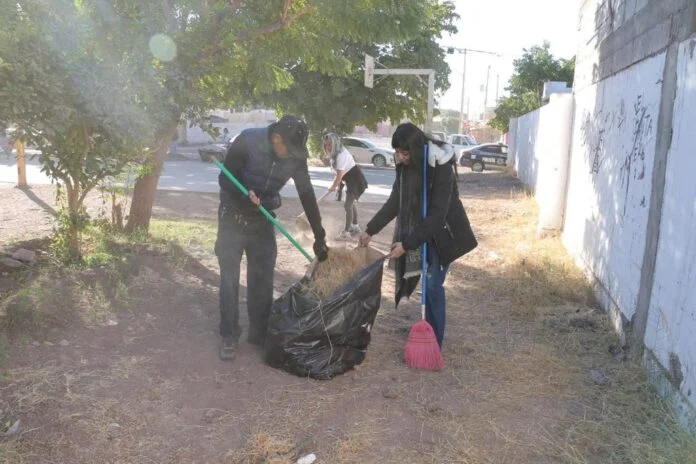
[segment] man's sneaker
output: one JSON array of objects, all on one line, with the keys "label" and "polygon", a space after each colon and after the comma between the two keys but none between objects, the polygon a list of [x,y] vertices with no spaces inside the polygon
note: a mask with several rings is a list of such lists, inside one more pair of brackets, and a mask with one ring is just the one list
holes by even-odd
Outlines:
[{"label": "man's sneaker", "polygon": [[344,241],[348,241],[351,240],[352,236],[351,232],[349,231],[345,231],[344,229],[336,238],[336,240]]},{"label": "man's sneaker", "polygon": [[231,337],[224,337],[220,348],[219,355],[220,359],[226,361],[230,361],[234,360],[236,355],[238,342],[235,338]]},{"label": "man's sneaker", "polygon": [[362,231],[359,225],[356,224],[351,226],[350,231],[351,236],[355,237],[356,236],[360,235],[362,232]]}]

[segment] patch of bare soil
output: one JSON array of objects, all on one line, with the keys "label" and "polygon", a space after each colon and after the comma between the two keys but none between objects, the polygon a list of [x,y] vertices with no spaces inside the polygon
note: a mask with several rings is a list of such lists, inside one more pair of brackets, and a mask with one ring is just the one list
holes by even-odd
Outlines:
[{"label": "patch of bare soil", "polygon": [[[623,361],[605,316],[594,308],[592,297],[579,272],[572,267],[557,239],[538,240],[534,235],[535,207],[515,179],[497,174],[463,176],[461,195],[481,243],[479,248],[453,265],[447,280],[448,314],[444,353],[446,368],[437,374],[410,370],[402,362],[402,351],[409,329],[419,316],[417,300],[394,309],[392,275],[386,271],[382,303],[365,363],[329,382],[298,378],[264,365],[260,349],[242,342],[237,360],[229,364],[218,360],[218,270],[211,246],[189,240],[173,252],[147,246],[123,255],[124,261],[90,270],[64,270],[48,267],[14,281],[31,290],[3,295],[3,317],[15,313],[15,324],[6,337],[0,395],[3,423],[21,422],[19,431],[0,444],[0,463],[294,463],[300,455],[315,453],[320,463],[449,462],[472,463],[611,463],[694,462],[689,442],[679,437],[667,415],[654,414],[643,429],[631,411],[656,411],[659,404],[638,369]],[[23,206],[41,203],[14,189],[9,197],[2,194],[4,237],[46,233],[44,205],[27,214]],[[215,221],[216,195],[159,193],[155,217],[184,220]],[[305,259],[280,236],[274,295],[279,296],[305,272]],[[649,434],[660,425],[674,438],[669,455]],[[332,201],[321,206],[328,223],[340,224],[343,205]],[[279,217],[291,226],[300,205],[288,199]],[[388,249],[392,231],[387,229],[374,240],[377,247]],[[362,218],[370,218],[379,205],[363,204]],[[6,213],[7,198],[23,217]],[[40,188],[31,192],[48,204],[47,194]],[[242,322],[246,282],[242,276]],[[656,456],[671,457],[672,461],[648,460]],[[90,208],[98,206],[98,198],[91,198]]]}]

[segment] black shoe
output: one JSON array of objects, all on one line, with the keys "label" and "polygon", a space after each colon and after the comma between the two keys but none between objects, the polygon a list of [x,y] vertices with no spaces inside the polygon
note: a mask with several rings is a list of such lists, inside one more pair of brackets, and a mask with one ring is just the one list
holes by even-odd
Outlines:
[{"label": "black shoe", "polygon": [[219,351],[219,356],[221,360],[226,361],[230,361],[234,360],[236,356],[237,348],[238,343],[236,339],[232,337],[224,337]]}]

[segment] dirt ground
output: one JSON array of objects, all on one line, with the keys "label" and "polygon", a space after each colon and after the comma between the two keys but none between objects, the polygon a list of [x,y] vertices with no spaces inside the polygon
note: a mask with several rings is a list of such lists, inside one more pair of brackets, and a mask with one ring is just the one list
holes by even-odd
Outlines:
[{"label": "dirt ground", "polygon": [[[291,463],[303,454],[316,453],[318,463],[618,463],[695,462],[690,442],[676,431],[668,414],[645,422],[624,409],[658,411],[660,405],[639,369],[626,361],[604,315],[595,308],[590,289],[565,255],[557,238],[535,238],[535,206],[515,179],[504,174],[466,174],[459,179],[462,198],[480,242],[479,248],[453,265],[447,278],[448,314],[444,356],[447,367],[439,374],[410,370],[402,362],[402,351],[409,329],[419,316],[418,300],[393,308],[393,276],[385,269],[382,302],[366,359],[361,366],[328,382],[299,378],[264,365],[262,351],[243,342],[237,359],[230,364],[218,360],[218,270],[213,251],[217,194],[158,193],[152,232],[177,245],[167,248],[146,245],[124,249],[122,262],[75,270],[57,266],[42,252],[39,264],[19,272],[4,271],[0,277],[0,306],[5,330],[0,387],[0,414],[5,428],[20,420],[19,432],[0,440],[0,463]],[[27,190],[0,188],[0,251],[11,252],[21,243],[42,251],[52,227],[53,191],[49,186]],[[304,273],[305,259],[280,236],[274,295],[279,296]],[[337,234],[343,212],[341,203],[331,201],[321,206],[328,230]],[[300,210],[297,201],[287,200],[278,217],[290,226]],[[99,193],[88,197],[89,212],[109,211]],[[387,250],[392,235],[389,229],[376,238],[374,246]],[[369,219],[379,205],[361,204],[361,219]],[[669,439],[653,435],[656,419]]]}]

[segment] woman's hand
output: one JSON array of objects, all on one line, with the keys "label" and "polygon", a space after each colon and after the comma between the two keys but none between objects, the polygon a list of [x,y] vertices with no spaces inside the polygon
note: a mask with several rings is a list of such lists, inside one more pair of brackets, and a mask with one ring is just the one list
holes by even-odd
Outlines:
[{"label": "woman's hand", "polygon": [[260,199],[256,196],[255,192],[250,190],[249,193],[249,199],[255,206],[259,207],[261,203]]},{"label": "woman's hand", "polygon": [[401,242],[397,242],[392,244],[391,253],[386,257],[394,259],[398,258],[405,254],[405,250],[402,243]]},{"label": "woman's hand", "polygon": [[370,243],[372,236],[364,232],[360,235],[359,240],[359,246],[362,247],[367,247]]}]

